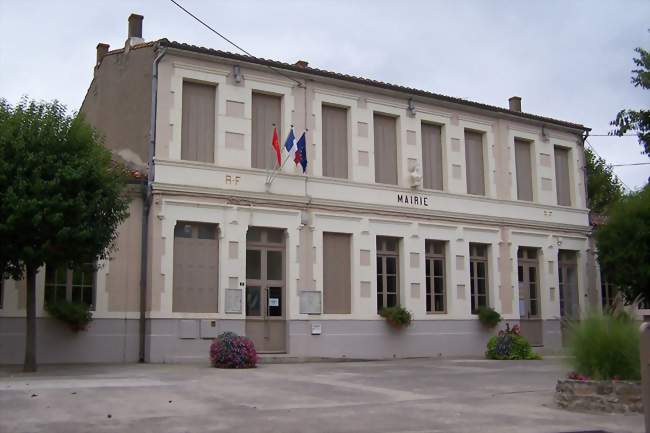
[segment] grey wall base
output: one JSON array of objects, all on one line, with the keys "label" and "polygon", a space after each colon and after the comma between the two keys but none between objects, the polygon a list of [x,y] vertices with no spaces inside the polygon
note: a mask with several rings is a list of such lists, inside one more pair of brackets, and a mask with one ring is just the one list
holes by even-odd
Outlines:
[{"label": "grey wall base", "polygon": [[[49,318],[38,318],[37,323],[37,363],[108,363],[137,362],[139,353],[138,340],[138,320],[132,319],[95,319],[91,322],[86,331],[74,332],[57,320]],[[20,364],[24,361],[25,341],[25,318],[0,318],[0,364]]]},{"label": "grey wall base", "polygon": [[149,319],[147,323],[147,336],[146,361],[156,363],[209,362],[209,350],[212,339],[222,332],[231,331],[241,335],[245,335],[245,321],[235,319],[230,320],[172,319]]},{"label": "grey wall base", "polygon": [[[476,320],[454,320],[414,321],[409,328],[395,330],[382,320],[296,320],[287,322],[287,351],[291,356],[304,357],[379,359],[411,357],[466,356],[484,356],[487,340],[498,331],[486,329]],[[37,323],[37,355],[39,363],[104,363],[137,362],[139,354],[138,319],[94,319],[86,331],[75,333],[59,322],[48,318],[38,318]],[[222,320],[180,319],[148,319],[147,326],[145,359],[149,363],[209,362],[210,341],[221,332],[232,331],[241,335],[245,335],[245,321],[240,319]],[[25,318],[0,318],[0,364],[19,364],[23,362]],[[548,319],[543,326],[544,346],[535,350],[544,354],[556,353],[561,349],[562,341],[560,321]],[[312,335],[312,325],[320,325],[321,335]]]}]

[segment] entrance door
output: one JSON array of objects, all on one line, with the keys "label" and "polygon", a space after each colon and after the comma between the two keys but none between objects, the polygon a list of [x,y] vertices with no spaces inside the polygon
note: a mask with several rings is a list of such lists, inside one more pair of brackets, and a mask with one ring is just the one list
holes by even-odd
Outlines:
[{"label": "entrance door", "polygon": [[523,247],[519,247],[518,252],[518,274],[519,296],[520,323],[522,335],[526,337],[532,345],[537,346],[543,345],[543,323],[541,320],[539,296],[538,263],[538,250],[535,248]]},{"label": "entrance door", "polygon": [[563,342],[566,342],[567,337],[568,321],[573,321],[579,319],[579,307],[577,277],[577,256],[575,251],[560,250],[558,254],[558,267],[559,289],[560,312],[562,323],[562,330]]},{"label": "entrance door", "polygon": [[281,353],[286,351],[285,301],[285,281],[284,274],[285,254],[284,231],[280,229],[249,227],[247,234],[246,273],[246,335],[253,340],[257,351],[262,353],[277,352]]}]

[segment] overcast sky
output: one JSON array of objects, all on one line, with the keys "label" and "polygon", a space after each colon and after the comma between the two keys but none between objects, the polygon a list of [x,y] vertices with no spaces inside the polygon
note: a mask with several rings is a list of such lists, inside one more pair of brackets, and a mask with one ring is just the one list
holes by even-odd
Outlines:
[{"label": "overcast sky", "polygon": [[[610,129],[609,122],[622,107],[650,107],[650,91],[635,88],[629,83],[635,47],[650,49],[650,1],[404,1],[231,1],[178,0],[179,2],[256,56],[292,62],[302,58],[314,67],[391,82],[494,105],[507,106],[508,96],[521,95],[523,111],[584,124],[593,129],[592,134],[606,134]],[[0,0],[0,95],[14,104],[23,94],[38,99],[59,99],[72,110],[78,110],[92,77],[96,43],[105,42],[116,48],[123,46],[126,36],[128,15],[133,12],[145,15],[143,36],[147,40],[162,38],[233,51],[232,47],[194,21],[167,0],[149,1],[20,1]],[[634,138],[593,137],[588,140],[609,163],[649,162]],[[632,189],[644,185],[650,175],[650,165],[615,168],[621,179]]]}]

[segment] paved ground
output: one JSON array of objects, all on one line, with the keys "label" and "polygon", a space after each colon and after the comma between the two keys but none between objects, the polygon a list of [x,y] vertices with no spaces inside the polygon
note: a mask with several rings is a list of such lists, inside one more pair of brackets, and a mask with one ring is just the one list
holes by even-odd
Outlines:
[{"label": "paved ground", "polygon": [[640,415],[600,415],[570,412],[555,408],[552,400],[555,381],[565,371],[558,360],[531,361],[439,360],[420,359],[377,362],[286,364],[265,365],[253,370],[222,370],[196,365],[137,365],[59,366],[42,367],[38,374],[19,374],[17,368],[0,368],[0,433],[40,432],[65,433],[88,432],[193,432],[410,432],[496,432],[567,432],[602,430],[610,432],[643,432],[643,421]]}]

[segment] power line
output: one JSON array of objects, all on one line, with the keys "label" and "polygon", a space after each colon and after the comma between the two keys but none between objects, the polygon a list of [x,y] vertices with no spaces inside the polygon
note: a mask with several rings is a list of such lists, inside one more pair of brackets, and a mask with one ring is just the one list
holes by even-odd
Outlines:
[{"label": "power line", "polygon": [[612,167],[634,166],[646,165],[650,165],[650,162],[641,162],[639,163],[625,163],[615,164],[611,164]]},{"label": "power line", "polygon": [[622,137],[637,137],[637,135],[635,134],[624,134],[620,135],[614,134],[589,134],[589,137],[611,137],[615,138]]},{"label": "power line", "polygon": [[[589,147],[600,159],[605,160],[589,142],[586,138],[585,141],[585,142]],[[613,173],[616,178],[626,187],[628,191],[632,191],[632,189],[615,173]]]},{"label": "power line", "polygon": [[[191,12],[189,11],[176,1],[174,0],[170,0],[171,2],[187,14],[211,31],[230,44],[236,48],[250,57],[256,57],[246,50],[220,33],[212,27]],[[298,84],[299,88],[303,86],[303,83],[285,74],[279,70],[269,65],[265,65],[266,67],[284,77]]]}]

